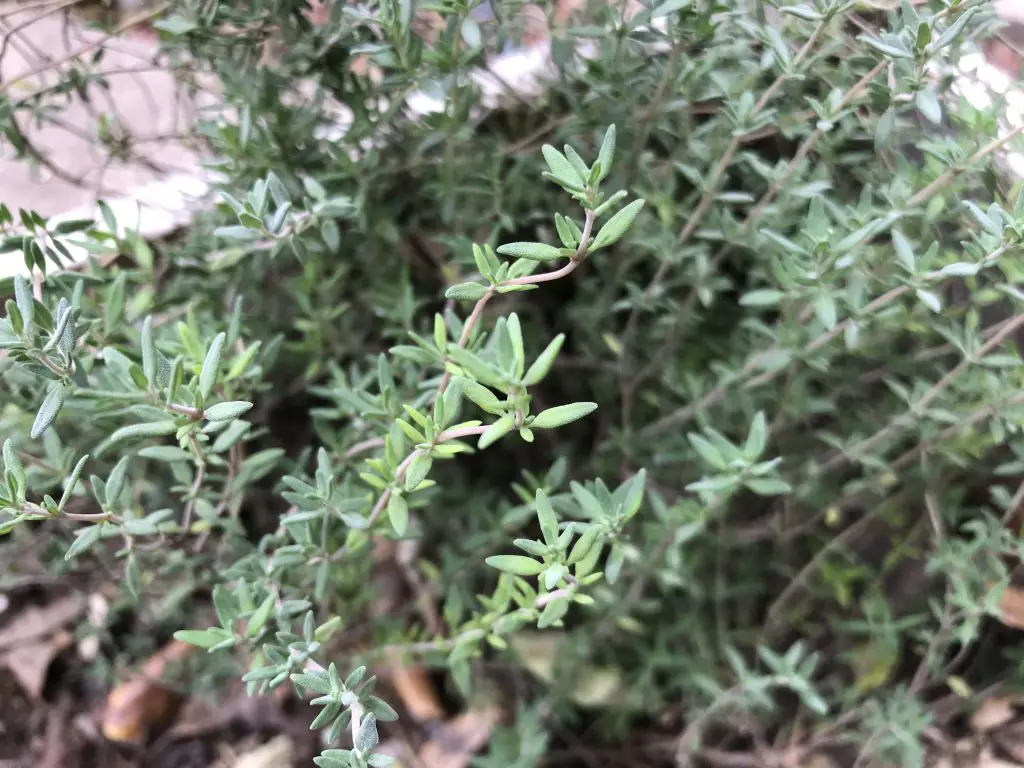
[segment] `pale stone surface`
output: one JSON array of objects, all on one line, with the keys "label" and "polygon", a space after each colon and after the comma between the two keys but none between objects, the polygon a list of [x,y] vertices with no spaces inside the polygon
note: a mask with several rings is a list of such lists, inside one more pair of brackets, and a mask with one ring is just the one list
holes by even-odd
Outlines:
[{"label": "pale stone surface", "polygon": [[[148,40],[131,38],[105,42],[106,53],[98,69],[109,74],[110,91],[90,88],[90,104],[76,99],[51,122],[38,127],[22,120],[23,131],[36,148],[63,174],[82,181],[81,185],[59,177],[47,168],[30,169],[24,161],[14,160],[11,146],[0,137],[0,200],[9,206],[35,209],[44,215],[52,215],[90,203],[98,196],[130,195],[139,186],[170,173],[195,174],[198,157],[178,138],[186,134],[193,117],[190,101],[171,75],[150,64],[155,48]],[[0,65],[0,89],[16,102],[58,81],[52,71],[30,75],[56,62],[65,72],[72,55],[103,36],[66,20],[63,11],[48,12],[62,4],[58,0],[44,7],[36,0],[31,10],[20,10],[17,3],[0,1],[0,47],[4,50]],[[108,120],[114,131],[131,139],[131,159],[111,162],[109,150],[99,144],[102,120]]]}]

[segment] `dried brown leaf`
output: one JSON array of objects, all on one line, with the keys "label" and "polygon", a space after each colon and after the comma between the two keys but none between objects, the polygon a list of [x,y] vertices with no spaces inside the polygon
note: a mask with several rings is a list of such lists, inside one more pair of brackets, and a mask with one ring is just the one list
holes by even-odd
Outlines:
[{"label": "dried brown leaf", "polygon": [[52,660],[72,643],[72,636],[66,631],[60,631],[47,638],[38,638],[34,643],[17,646],[0,655],[0,663],[11,671],[29,696],[36,700],[41,700],[47,674]]},{"label": "dried brown leaf", "polygon": [[436,689],[423,667],[404,665],[396,657],[390,661],[388,673],[390,682],[403,705],[413,719],[420,723],[442,721],[446,714]]},{"label": "dried brown leaf", "polygon": [[1015,715],[1013,700],[1007,697],[993,697],[985,700],[973,714],[970,718],[970,725],[973,731],[980,733],[986,733],[1002,726],[1011,721]]},{"label": "dried brown leaf", "polygon": [[499,722],[501,715],[500,710],[494,706],[479,710],[472,710],[456,717],[444,724],[420,750],[419,759],[424,768],[467,768],[474,754],[487,744],[494,726]]},{"label": "dried brown leaf", "polygon": [[257,748],[241,755],[235,760],[233,768],[289,768],[294,765],[295,751],[292,741],[287,735],[281,735]]},{"label": "dried brown leaf", "polygon": [[43,636],[51,634],[63,628],[79,616],[85,606],[85,600],[79,595],[70,595],[41,606],[29,606],[18,612],[8,622],[7,626],[0,631],[0,650],[23,644]]},{"label": "dried brown leaf", "polygon": [[1024,590],[1011,585],[1004,591],[998,605],[998,618],[1005,625],[1017,629],[1024,629]]},{"label": "dried brown leaf", "polygon": [[167,665],[181,662],[194,651],[194,647],[175,640],[167,644],[147,660],[140,675],[133,676],[113,690],[108,696],[100,728],[107,739],[116,742],[136,743],[144,741],[150,733],[165,729],[173,720],[181,706],[183,698],[160,681]]}]

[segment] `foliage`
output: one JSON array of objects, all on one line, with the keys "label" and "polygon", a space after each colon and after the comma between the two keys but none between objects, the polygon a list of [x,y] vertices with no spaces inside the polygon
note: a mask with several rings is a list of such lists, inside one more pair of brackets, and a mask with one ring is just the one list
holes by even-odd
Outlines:
[{"label": "foliage", "polygon": [[[490,658],[516,658],[516,641],[532,628],[557,636],[549,668],[530,687],[536,701],[477,764],[533,765],[561,726],[599,717],[605,739],[620,744],[629,729],[670,729],[677,737],[664,759],[686,766],[723,714],[762,735],[807,718],[821,723],[806,749],[853,741],[861,759],[916,764],[935,701],[952,691],[966,705],[997,671],[970,651],[986,632],[1021,551],[1014,520],[1024,404],[1018,349],[1024,199],[999,171],[998,119],[947,95],[951,67],[993,23],[986,2],[937,0],[880,11],[837,0],[790,4],[668,0],[627,15],[618,4],[588,4],[572,27],[552,31],[553,80],[538,103],[486,107],[468,69],[521,34],[520,4],[501,4],[487,21],[467,2],[335,4],[326,23],[313,25],[300,1],[202,5],[182,0],[160,22],[167,60],[209,69],[223,85],[224,110],[198,123],[220,175],[220,203],[178,240],[153,246],[86,221],[51,226],[35,213],[3,210],[4,252],[22,255],[37,281],[15,280],[3,322],[4,528],[14,546],[32,536],[61,542],[68,568],[116,567],[146,620],[235,664],[254,694],[288,684],[313,697],[313,726],[327,734],[319,766],[382,766],[377,730],[396,716],[366,668],[384,656],[440,666],[464,699],[494,677]],[[412,618],[375,613],[381,550],[391,542],[417,596]],[[117,263],[54,274],[72,238]],[[400,106],[415,88],[443,96],[443,110],[417,118]],[[329,133],[340,103],[353,111],[346,133]],[[6,121],[40,105],[5,97]],[[428,10],[439,19],[429,36],[418,25]]]}]

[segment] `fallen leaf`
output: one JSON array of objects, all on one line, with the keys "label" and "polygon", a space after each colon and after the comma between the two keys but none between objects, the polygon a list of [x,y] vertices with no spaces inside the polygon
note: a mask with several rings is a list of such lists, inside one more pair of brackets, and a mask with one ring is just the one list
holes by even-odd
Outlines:
[{"label": "fallen leaf", "polygon": [[1018,762],[1018,764],[1024,763],[1024,723],[1017,723],[998,729],[992,736],[992,740],[1000,749],[1003,752]]},{"label": "fallen leaf", "polygon": [[151,733],[165,729],[173,720],[181,706],[183,697],[160,682],[168,664],[181,662],[194,651],[194,646],[175,640],[167,644],[145,662],[141,674],[133,676],[113,690],[107,697],[101,728],[103,734],[108,740],[116,742],[138,743],[144,741]]},{"label": "fallen leaf", "polygon": [[413,719],[420,723],[440,721],[444,719],[446,714],[435,687],[424,669],[417,666],[404,665],[396,658],[392,658],[389,665],[388,677],[403,705]]},{"label": "fallen leaf", "polygon": [[993,697],[985,700],[971,716],[969,721],[972,730],[978,733],[986,733],[1002,726],[1011,721],[1015,715],[1013,701],[1006,697]]},{"label": "fallen leaf", "polygon": [[61,629],[78,617],[84,607],[84,599],[76,595],[61,598],[42,606],[30,606],[16,613],[8,622],[8,626],[0,631],[0,650],[23,644]]},{"label": "fallen leaf", "polygon": [[435,734],[420,750],[419,759],[424,768],[465,768],[469,765],[474,754],[487,743],[494,727],[499,721],[501,716],[500,710],[494,706],[478,710],[472,710],[462,714],[443,724]]},{"label": "fallen leaf", "polygon": [[1004,625],[1018,629],[1024,629],[1024,590],[1012,586],[1007,586],[1000,599],[998,606],[998,618]]},{"label": "fallen leaf", "polygon": [[240,755],[234,763],[234,768],[288,768],[294,765],[295,751],[293,743],[287,735],[281,735],[249,752]]},{"label": "fallen leaf", "polygon": [[8,668],[17,679],[27,694],[37,701],[41,700],[46,678],[50,665],[55,657],[72,643],[73,639],[69,632],[62,630],[47,638],[37,638],[35,642],[17,646],[0,655],[0,664]]}]

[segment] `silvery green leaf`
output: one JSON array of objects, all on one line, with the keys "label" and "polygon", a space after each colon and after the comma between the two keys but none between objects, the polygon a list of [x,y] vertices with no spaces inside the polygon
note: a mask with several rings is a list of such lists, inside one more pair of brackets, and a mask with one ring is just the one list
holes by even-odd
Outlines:
[{"label": "silvery green leaf", "polygon": [[419,454],[411,463],[405,475],[405,487],[407,491],[413,491],[425,480],[432,466],[432,460],[430,456],[425,454]]},{"label": "silvery green leaf", "polygon": [[27,329],[31,327],[34,315],[34,303],[29,283],[22,275],[17,275],[14,279],[14,284],[16,303],[22,320],[23,326]]},{"label": "silvery green leaf", "polygon": [[551,173],[556,179],[579,186],[586,183],[586,177],[581,175],[566,158],[566,157],[554,147],[545,143],[542,148],[542,153],[545,160]]},{"label": "silvery green leaf", "polygon": [[570,423],[587,415],[597,409],[597,404],[592,402],[578,402],[544,410],[533,419],[530,426],[536,429],[552,429]]},{"label": "silvery green leaf", "polygon": [[485,563],[498,570],[521,576],[528,576],[537,575],[544,570],[544,564],[531,558],[519,555],[499,555],[486,558]]},{"label": "silvery green leaf", "polygon": [[599,182],[606,178],[611,169],[615,154],[617,131],[616,127],[613,123],[608,128],[603,139],[599,152],[597,162],[599,166],[599,171],[597,181]]},{"label": "silvery green leaf", "polygon": [[514,426],[514,414],[507,413],[490,425],[486,431],[481,434],[478,443],[478,448],[483,449],[488,447],[509,432]]},{"label": "silvery green leaf", "polygon": [[939,125],[942,121],[942,108],[936,91],[931,87],[926,87],[916,93],[915,100],[915,105],[928,120],[934,124]]},{"label": "silvery green leaf", "polygon": [[213,340],[206,354],[199,377],[199,391],[204,401],[209,397],[217,381],[223,348],[227,335],[221,331]]},{"label": "silvery green leaf", "polygon": [[123,489],[129,457],[125,456],[117,463],[108,477],[105,489],[105,500],[108,507],[114,507],[117,505]]},{"label": "silvery green leaf", "polygon": [[370,712],[364,719],[360,726],[359,730],[354,739],[354,747],[361,752],[367,752],[377,746],[379,739],[376,724],[376,716]]},{"label": "silvery green leaf", "polygon": [[240,416],[248,411],[253,407],[252,403],[241,401],[229,401],[216,404],[205,409],[203,414],[206,419],[213,422],[224,421],[230,421]]},{"label": "silvery green leaf", "polygon": [[488,289],[484,286],[478,283],[472,282],[465,282],[448,287],[445,293],[445,298],[449,299],[469,301],[476,301],[482,298],[487,293]]},{"label": "silvery green leaf", "polygon": [[522,379],[523,386],[533,386],[543,380],[550,370],[565,340],[565,333],[560,333],[552,340],[538,357],[531,365]]},{"label": "silvery green leaf", "polygon": [[758,411],[755,416],[751,425],[743,450],[744,455],[750,462],[760,457],[765,449],[767,440],[767,425],[765,416],[762,411]]},{"label": "silvery green leaf", "polygon": [[64,386],[58,382],[54,382],[51,386],[37,413],[30,432],[32,438],[37,439],[51,426],[56,419],[64,403]]},{"label": "silvery green leaf", "polygon": [[557,597],[546,604],[538,620],[538,629],[544,629],[554,625],[566,615],[570,604],[569,597]]},{"label": "silvery green leaf", "polygon": [[392,493],[388,501],[387,508],[388,517],[391,524],[396,533],[400,536],[404,535],[408,527],[409,515],[408,505],[404,498],[396,493]]},{"label": "silvery green leaf", "polygon": [[538,488],[535,497],[535,505],[537,512],[538,519],[545,542],[550,546],[553,546],[558,538],[558,522],[553,508],[547,496],[542,489]]},{"label": "silvery green leaf", "polygon": [[906,270],[912,274],[915,270],[915,256],[912,247],[900,230],[893,228],[891,235],[897,259]]},{"label": "silvery green leaf", "polygon": [[464,395],[483,410],[489,413],[497,415],[502,414],[504,410],[498,398],[486,387],[471,379],[461,377],[457,377],[458,386]]},{"label": "silvery green leaf", "polygon": [[589,249],[595,250],[609,246],[619,240],[627,231],[645,205],[645,201],[641,199],[632,202],[613,215],[601,228]]},{"label": "silvery green leaf", "polygon": [[25,479],[24,470],[22,463],[18,457],[16,452],[10,439],[6,439],[3,444],[2,452],[5,472],[9,472],[23,484]]},{"label": "silvery green leaf", "polygon": [[147,316],[143,323],[141,336],[143,371],[148,383],[151,388],[156,386],[156,374],[157,370],[156,351],[152,333],[152,316]]},{"label": "silvery green leaf", "polygon": [[115,444],[131,439],[164,436],[174,434],[178,428],[177,423],[171,419],[161,421],[130,425],[120,428],[109,436],[98,453],[106,450]]},{"label": "silvery green leaf", "polygon": [[564,255],[560,249],[547,244],[526,242],[516,242],[502,245],[496,250],[499,254],[518,259],[527,259],[535,261],[549,261],[564,257]]},{"label": "silvery green leaf", "polygon": [[98,541],[102,534],[102,524],[93,524],[76,531],[76,538],[65,554],[65,560],[70,560],[85,552],[90,548]]}]

